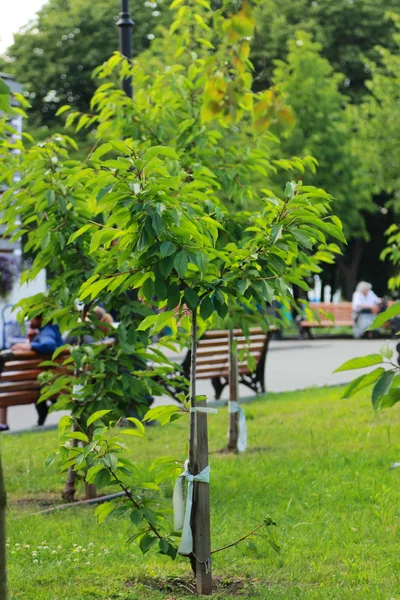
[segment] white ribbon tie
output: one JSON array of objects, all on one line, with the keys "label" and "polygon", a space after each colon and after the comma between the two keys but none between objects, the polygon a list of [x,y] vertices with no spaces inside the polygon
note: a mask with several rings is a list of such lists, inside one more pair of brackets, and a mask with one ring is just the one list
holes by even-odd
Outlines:
[{"label": "white ribbon tie", "polygon": [[228,404],[229,409],[229,413],[239,413],[238,418],[238,430],[237,449],[239,453],[245,451],[247,447],[247,431],[245,414],[243,409],[241,405],[236,401],[229,401]]},{"label": "white ribbon tie", "polygon": [[[194,481],[202,482],[208,484],[210,479],[210,467],[208,464],[198,475],[193,475],[189,472],[188,467],[189,462],[185,461],[185,471],[177,478],[173,494],[174,528],[177,531],[182,529],[182,535],[178,551],[179,554],[187,556],[193,552],[193,536],[190,523],[191,519],[193,500]],[[187,483],[186,508],[184,501],[184,481],[186,479]]]}]

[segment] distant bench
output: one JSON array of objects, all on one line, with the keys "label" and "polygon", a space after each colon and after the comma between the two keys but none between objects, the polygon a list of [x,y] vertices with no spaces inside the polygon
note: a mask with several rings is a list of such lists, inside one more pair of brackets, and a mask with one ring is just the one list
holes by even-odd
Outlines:
[{"label": "distant bench", "polygon": [[[306,335],[311,338],[312,336],[311,328],[344,327],[353,327],[353,316],[352,304],[351,302],[329,303],[322,303],[314,302],[309,304],[309,308],[316,312],[323,311],[319,315],[319,320],[314,320],[310,321],[305,318],[300,319],[298,322],[300,333],[302,336]],[[323,314],[329,313],[333,318],[330,319]],[[390,301],[388,304],[389,307],[394,302]]]},{"label": "distant bench", "polygon": [[[311,339],[312,335],[311,328],[319,328],[353,326],[352,309],[352,305],[350,302],[332,303],[322,303],[314,302],[309,305],[310,309],[319,313],[319,320],[316,319],[311,321],[305,318],[303,318],[298,321],[301,336],[308,335]],[[333,318],[329,318],[323,314],[328,312]]]}]

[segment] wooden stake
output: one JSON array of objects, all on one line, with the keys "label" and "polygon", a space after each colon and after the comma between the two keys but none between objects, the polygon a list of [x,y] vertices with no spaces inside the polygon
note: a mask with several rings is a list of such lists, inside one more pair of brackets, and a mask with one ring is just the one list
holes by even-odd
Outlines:
[{"label": "wooden stake", "polygon": [[[234,344],[234,337],[233,330],[229,328],[229,391],[230,393],[229,402],[233,401],[238,402],[238,379],[237,356],[237,350]],[[239,413],[229,411],[229,420],[228,443],[228,451],[237,453],[238,431],[238,423]]]},{"label": "wooden stake", "polygon": [[7,600],[7,584],[6,561],[6,493],[1,458],[0,456],[0,600]]},{"label": "wooden stake", "polygon": [[[196,578],[196,590],[198,595],[212,595],[211,546],[210,521],[210,506],[209,483],[195,482],[194,490],[192,518],[193,546],[194,550],[192,563]],[[189,469],[192,474],[199,474],[208,464],[208,443],[207,414],[191,412],[189,455]],[[197,344],[197,313],[194,309],[192,316],[192,346],[191,369],[191,404],[193,408],[207,405],[205,401],[196,402],[196,366]]]}]

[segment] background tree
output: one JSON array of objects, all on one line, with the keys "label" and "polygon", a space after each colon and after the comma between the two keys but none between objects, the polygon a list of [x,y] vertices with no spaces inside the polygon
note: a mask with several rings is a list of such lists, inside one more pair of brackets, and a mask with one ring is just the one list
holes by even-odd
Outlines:
[{"label": "background tree", "polygon": [[390,19],[385,18],[386,11],[399,9],[397,0],[378,0],[374,2],[367,0],[337,0],[333,2],[326,0],[311,1],[307,0],[264,0],[259,6],[256,20],[257,28],[252,53],[252,59],[255,65],[257,74],[256,78],[258,89],[263,89],[270,86],[273,79],[274,60],[285,59],[288,51],[287,41],[294,38],[296,30],[300,29],[310,34],[314,40],[323,45],[322,56],[328,60],[335,71],[343,73],[342,90],[358,103],[365,90],[364,82],[369,79],[369,71],[364,62],[365,57],[375,60],[380,59],[375,47],[377,43],[388,49],[396,49],[396,44],[393,38],[393,25]]},{"label": "background tree", "polygon": [[[329,283],[333,290],[340,286],[344,288],[344,295],[349,298],[354,290],[364,243],[370,237],[366,219],[368,213],[378,211],[373,199],[374,188],[365,172],[366,164],[351,151],[357,132],[354,114],[349,109],[348,98],[339,90],[345,76],[335,72],[327,59],[321,56],[322,45],[312,41],[308,33],[297,31],[294,39],[289,41],[287,61],[277,61],[273,76],[273,81],[292,110],[296,122],[288,135],[282,137],[278,152],[287,157],[311,154],[318,160],[318,167],[314,173],[307,173],[306,181],[321,187],[325,186],[333,194],[335,210],[343,223],[347,240],[353,241],[347,257],[339,261],[339,269],[333,267],[329,272],[325,271],[325,283]],[[378,256],[383,246],[377,250]]]},{"label": "background tree", "polygon": [[[15,75],[19,82],[23,84],[32,106],[31,119],[32,123],[38,125],[54,123],[54,115],[59,107],[67,102],[79,110],[87,110],[97,84],[91,78],[94,68],[109,58],[118,47],[118,33],[116,23],[120,9],[120,0],[97,0],[93,3],[86,0],[50,0],[37,12],[37,17],[14,36],[14,44],[7,49],[6,60],[2,60],[0,69]],[[157,26],[169,20],[169,12],[165,4],[149,1],[135,3],[134,17],[135,25],[133,49],[135,56],[149,46],[150,42],[157,34]]]}]

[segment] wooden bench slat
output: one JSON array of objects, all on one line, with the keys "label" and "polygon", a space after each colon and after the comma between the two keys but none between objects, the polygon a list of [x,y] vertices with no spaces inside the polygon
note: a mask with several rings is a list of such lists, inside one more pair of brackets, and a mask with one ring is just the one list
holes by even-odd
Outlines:
[{"label": "wooden bench slat", "polygon": [[[198,359],[208,356],[224,355],[228,355],[228,350],[226,346],[224,347],[218,348],[207,350],[209,349],[199,348],[197,354]],[[243,348],[238,347],[238,351],[245,350],[251,355],[258,356],[262,351],[264,347],[264,344],[255,344],[255,345],[248,347],[247,346]]]},{"label": "wooden bench slat", "polygon": [[39,398],[40,394],[40,390],[30,390],[32,391],[27,391],[13,392],[11,396],[9,393],[0,393],[0,407],[19,405],[25,404],[36,403]]},{"label": "wooden bench slat", "polygon": [[37,380],[38,375],[44,371],[41,369],[29,369],[21,371],[8,371],[1,373],[0,378],[0,382],[9,381]]},{"label": "wooden bench slat", "polygon": [[39,381],[27,380],[29,381],[16,381],[12,382],[0,383],[0,393],[11,392],[11,393],[21,391],[27,390],[38,389],[39,390],[41,386]]},{"label": "wooden bench slat", "polygon": [[[217,338],[212,340],[204,339],[199,340],[198,344],[198,348],[211,348],[221,346],[226,346],[228,340],[224,339]],[[243,347],[250,346],[256,343],[264,344],[266,336],[264,335],[258,335],[251,338],[249,342],[246,338],[235,338],[235,341],[237,341],[237,345]]]},{"label": "wooden bench slat", "polygon": [[[12,371],[16,370],[17,371],[25,369],[31,369],[35,367],[39,367],[40,364],[44,362],[44,358],[39,359],[22,361],[14,361],[6,362],[5,365],[5,369],[8,371]],[[47,367],[42,367],[45,368]]]}]

